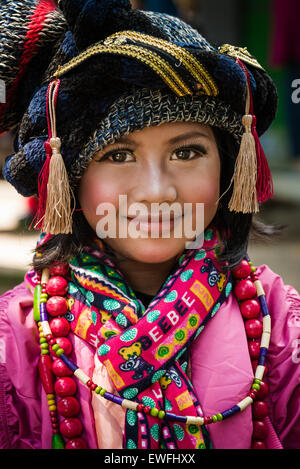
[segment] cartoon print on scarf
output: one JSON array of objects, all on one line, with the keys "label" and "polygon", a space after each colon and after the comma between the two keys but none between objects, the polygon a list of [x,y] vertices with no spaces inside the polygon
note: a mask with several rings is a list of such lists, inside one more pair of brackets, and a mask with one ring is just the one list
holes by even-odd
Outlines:
[{"label": "cartoon print on scarf", "polygon": [[[146,309],[141,301],[137,299],[132,289],[116,266],[104,256],[105,247],[101,240],[96,240],[97,249],[86,248],[80,256],[70,259],[70,270],[68,298],[69,310],[65,317],[70,321],[71,329],[74,333],[95,347],[99,359],[104,364],[117,392],[124,398],[143,404],[148,409],[152,408],[170,410],[175,414],[194,416],[203,416],[202,410],[192,384],[186,373],[190,346],[229,295],[232,287],[230,273],[224,274],[218,261],[218,243],[221,235],[211,226],[201,248],[184,251],[161,288]],[[123,447],[129,449],[138,448],[153,449],[157,448],[176,449],[187,449],[212,447],[205,427],[198,427],[165,420],[146,412],[134,412],[129,409],[126,413]],[[27,277],[28,283],[34,285],[29,273]]]}]

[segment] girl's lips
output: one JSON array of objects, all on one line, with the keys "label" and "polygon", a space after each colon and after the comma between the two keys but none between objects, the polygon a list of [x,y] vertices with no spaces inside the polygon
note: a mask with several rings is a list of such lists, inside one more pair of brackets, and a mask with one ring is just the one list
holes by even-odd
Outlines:
[{"label": "girl's lips", "polygon": [[154,233],[158,233],[161,234],[164,232],[169,232],[173,231],[175,221],[177,221],[178,223],[179,218],[183,218],[178,216],[175,220],[174,217],[170,217],[170,221],[168,218],[165,222],[160,219],[159,221],[154,221],[148,222],[150,221],[143,220],[140,218],[133,218],[127,217],[127,220],[130,221],[135,220],[137,223],[137,229],[143,232],[149,233],[153,230]]}]

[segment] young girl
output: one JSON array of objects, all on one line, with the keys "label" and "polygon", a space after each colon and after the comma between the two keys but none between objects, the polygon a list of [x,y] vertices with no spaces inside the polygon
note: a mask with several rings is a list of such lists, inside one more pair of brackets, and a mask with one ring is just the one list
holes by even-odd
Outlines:
[{"label": "young girl", "polygon": [[299,448],[300,429],[298,364],[300,296],[265,265],[255,267],[247,255],[248,234],[275,234],[253,219],[261,203],[272,197],[272,178],[258,138],[270,125],[276,113],[277,95],[271,79],[247,50],[226,45],[216,50],[190,26],[168,15],[132,10],[128,0],[88,1],[27,0],[23,2],[8,0],[0,8],[0,28],[3,41],[2,76],[7,86],[7,102],[0,106],[1,133],[18,126],[15,153],[6,159],[4,175],[24,196],[39,195],[39,205],[33,226],[41,231],[33,259],[33,268],[26,274],[24,282],[0,297],[1,329],[1,448],[133,449],[264,448]]}]

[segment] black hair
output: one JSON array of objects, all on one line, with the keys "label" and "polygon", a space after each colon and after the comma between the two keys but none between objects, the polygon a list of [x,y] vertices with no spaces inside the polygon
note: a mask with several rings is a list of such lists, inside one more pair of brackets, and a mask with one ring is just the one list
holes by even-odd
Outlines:
[{"label": "black hair", "polygon": [[[232,135],[218,128],[212,128],[219,151],[221,166],[220,191],[221,197],[217,211],[212,222],[219,231],[222,239],[220,246],[219,262],[223,264],[224,271],[234,269],[246,255],[248,246],[249,238],[267,241],[279,236],[286,227],[282,225],[266,225],[254,214],[243,214],[229,211],[228,206],[232,193],[233,188],[231,182],[239,147]],[[73,215],[73,233],[67,235],[63,234],[55,235],[37,249],[43,255],[39,257],[34,256],[32,265],[35,270],[40,270],[59,262],[63,263],[68,261],[70,257],[79,255],[86,246],[98,248],[94,243],[95,239],[95,232],[88,223],[83,213],[80,209],[78,198],[76,196],[76,209]],[[106,257],[114,262],[116,257],[112,249],[106,244],[107,250]]]}]

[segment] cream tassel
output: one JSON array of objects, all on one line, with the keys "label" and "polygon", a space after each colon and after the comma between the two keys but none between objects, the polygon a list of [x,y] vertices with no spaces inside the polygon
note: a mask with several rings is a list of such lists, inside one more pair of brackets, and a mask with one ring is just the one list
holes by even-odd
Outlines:
[{"label": "cream tassel", "polygon": [[69,185],[68,175],[66,169],[62,156],[60,152],[61,142],[58,137],[52,137],[49,142],[52,149],[52,154],[49,169],[49,177],[47,187],[47,198],[46,209],[43,224],[43,232],[55,235],[72,233],[72,222],[71,199],[71,195],[74,196]]},{"label": "cream tassel", "polygon": [[[50,83],[47,96],[48,108],[51,127],[51,137],[49,141],[52,151],[49,167],[49,173],[47,187],[46,207],[43,222],[43,232],[54,235],[59,234],[67,234],[72,233],[72,217],[75,206],[75,198],[73,192],[70,187],[69,180],[63,158],[60,151],[61,145],[61,141],[56,132],[56,115],[55,111],[57,95],[60,83],[58,79]],[[74,203],[74,207],[71,211],[71,197]]]},{"label": "cream tassel", "polygon": [[234,173],[230,184],[234,182],[233,192],[228,206],[229,210],[244,213],[255,213],[259,211],[259,207],[256,187],[257,177],[257,159],[255,138],[252,133],[252,124],[253,116],[249,113],[250,107],[250,90],[247,80],[247,94],[245,110],[245,114],[242,119],[242,123],[244,127],[244,132],[241,140],[240,149],[235,164]]}]

